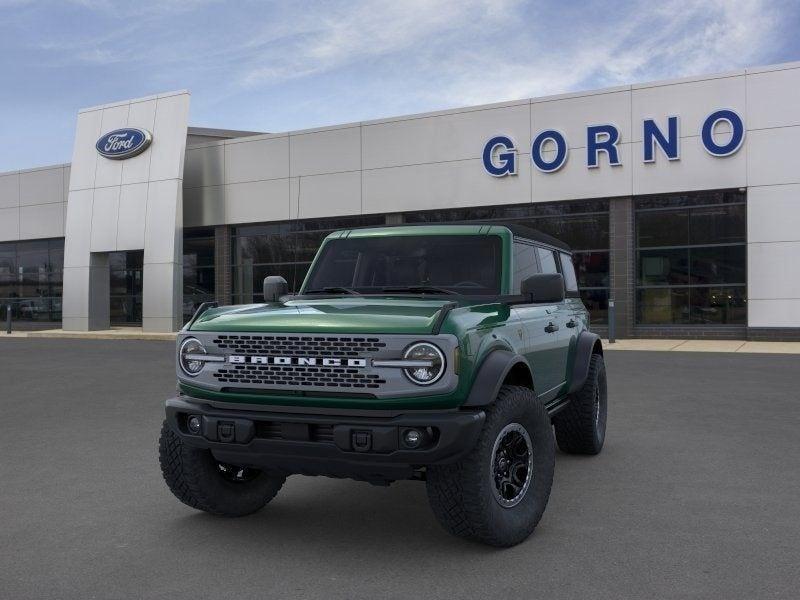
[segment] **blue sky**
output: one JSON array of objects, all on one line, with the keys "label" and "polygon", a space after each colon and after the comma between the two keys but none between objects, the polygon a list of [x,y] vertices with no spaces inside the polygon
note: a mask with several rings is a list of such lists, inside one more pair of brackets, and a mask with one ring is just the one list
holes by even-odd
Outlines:
[{"label": "blue sky", "polygon": [[274,132],[651,80],[729,70],[739,67],[800,60],[800,2],[763,0],[615,1],[430,0],[268,1],[141,0],[124,2],[97,0],[55,1],[0,0],[0,172],[70,161],[76,112],[82,107],[183,88],[192,91],[191,125]]}]

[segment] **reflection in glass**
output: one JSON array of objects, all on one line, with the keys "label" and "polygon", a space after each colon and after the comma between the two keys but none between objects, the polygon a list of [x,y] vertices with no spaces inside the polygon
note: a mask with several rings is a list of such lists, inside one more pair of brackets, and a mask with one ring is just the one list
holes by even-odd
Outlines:
[{"label": "reflection in glass", "polygon": [[723,191],[641,197],[636,199],[637,279],[637,324],[651,324],[741,325],[746,323],[746,194],[738,191]]},{"label": "reflection in glass", "polygon": [[735,287],[721,287],[691,288],[691,322],[695,324],[711,325],[730,324],[746,324],[746,295],[744,286]]},{"label": "reflection in glass", "polygon": [[[11,243],[0,243],[0,305],[4,306],[11,305],[12,320],[47,323],[54,328],[61,319],[61,304],[63,260],[63,239],[15,242]],[[5,308],[1,311],[5,318]]]},{"label": "reflection in glass", "polygon": [[686,324],[690,323],[689,314],[689,288],[652,288],[637,290],[637,322],[646,325],[681,324]]}]

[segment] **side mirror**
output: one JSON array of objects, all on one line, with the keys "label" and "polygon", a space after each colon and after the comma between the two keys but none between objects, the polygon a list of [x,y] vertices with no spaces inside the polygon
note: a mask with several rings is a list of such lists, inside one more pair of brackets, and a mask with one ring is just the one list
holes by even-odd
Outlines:
[{"label": "side mirror", "polygon": [[288,294],[288,282],[281,276],[266,276],[263,283],[264,302],[277,302],[281,296]]},{"label": "side mirror", "polygon": [[563,276],[559,273],[539,273],[531,276],[523,280],[521,284],[521,293],[535,303],[555,303],[563,301],[565,297],[565,292]]}]

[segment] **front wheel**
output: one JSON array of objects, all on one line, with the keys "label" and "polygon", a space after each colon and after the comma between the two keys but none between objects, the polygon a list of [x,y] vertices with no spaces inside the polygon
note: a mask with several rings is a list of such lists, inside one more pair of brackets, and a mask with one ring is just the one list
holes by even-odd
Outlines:
[{"label": "front wheel", "polygon": [[159,461],[164,479],[172,493],[184,504],[215,515],[235,517],[247,515],[259,510],[275,497],[285,481],[285,477],[270,475],[260,470],[221,463],[215,459],[209,450],[190,447],[184,444],[179,436],[164,421],[159,441]]},{"label": "front wheel", "polygon": [[475,448],[459,462],[429,467],[427,474],[427,491],[432,510],[443,527],[452,534],[495,546],[508,547],[522,542],[531,534],[541,518],[548,502],[553,478],[555,447],[551,423],[546,411],[529,388],[503,385],[494,404],[487,408],[486,421]]}]

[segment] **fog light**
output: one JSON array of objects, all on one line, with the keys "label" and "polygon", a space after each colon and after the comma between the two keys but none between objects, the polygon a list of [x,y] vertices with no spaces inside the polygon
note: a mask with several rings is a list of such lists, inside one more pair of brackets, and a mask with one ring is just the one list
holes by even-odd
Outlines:
[{"label": "fog light", "polygon": [[415,429],[409,429],[404,432],[403,437],[403,441],[406,446],[410,448],[415,448],[419,446],[423,440],[423,436],[421,432]]},{"label": "fog light", "polygon": [[188,418],[187,422],[187,426],[190,432],[191,433],[196,435],[200,433],[201,429],[201,421],[199,416],[193,415]]}]

